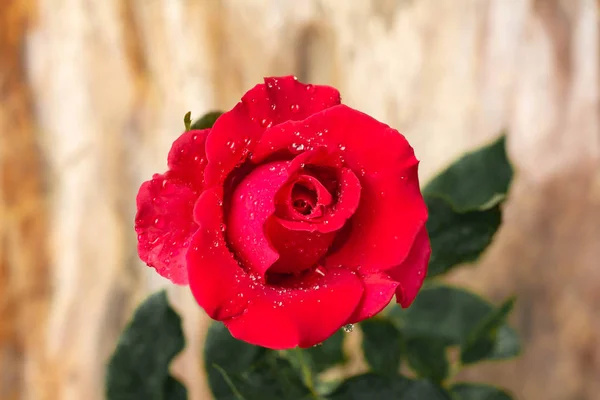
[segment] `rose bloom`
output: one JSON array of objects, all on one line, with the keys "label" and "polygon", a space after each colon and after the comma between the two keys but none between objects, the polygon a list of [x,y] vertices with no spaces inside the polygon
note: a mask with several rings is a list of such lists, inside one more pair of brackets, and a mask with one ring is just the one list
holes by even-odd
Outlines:
[{"label": "rose bloom", "polygon": [[418,182],[418,162],[409,143],[399,132],[363,113],[341,104],[339,91],[331,87],[300,83],[295,77],[272,77],[251,89],[234,108],[219,117],[211,129],[187,131],[174,141],[168,156],[168,171],[143,183],[137,197],[136,231],[140,258],[160,274],[177,284],[188,284],[197,301],[210,317],[224,323],[234,337],[252,344],[274,349],[312,346],[325,340],[344,325],[358,322],[379,313],[394,297],[403,308],[409,306],[423,283],[431,250],[426,227],[427,211]]}]

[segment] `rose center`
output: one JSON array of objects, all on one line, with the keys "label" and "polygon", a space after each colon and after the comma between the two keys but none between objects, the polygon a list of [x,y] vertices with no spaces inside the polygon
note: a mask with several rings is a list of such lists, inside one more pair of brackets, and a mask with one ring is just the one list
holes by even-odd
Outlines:
[{"label": "rose center", "polygon": [[292,189],[291,198],[292,205],[295,211],[303,215],[310,215],[316,205],[318,200],[318,196],[314,188],[310,187],[304,183],[296,183]]}]

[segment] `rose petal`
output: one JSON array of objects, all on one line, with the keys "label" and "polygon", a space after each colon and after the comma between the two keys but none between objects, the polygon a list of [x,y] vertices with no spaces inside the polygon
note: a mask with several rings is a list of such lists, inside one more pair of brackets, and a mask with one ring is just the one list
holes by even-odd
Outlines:
[{"label": "rose petal", "polygon": [[156,270],[159,274],[177,284],[187,284],[188,280],[185,257],[191,235],[196,231],[197,227],[192,218],[192,212],[197,193],[192,189],[176,180],[169,180],[170,173],[162,175],[156,174],[153,179],[142,184],[137,195],[137,212],[135,220],[135,229],[138,235],[138,252],[141,259]]},{"label": "rose petal", "polygon": [[422,285],[427,273],[427,268],[431,253],[431,249],[430,242],[426,228],[423,226],[417,235],[408,256],[401,265],[395,267],[387,272],[392,278],[400,283],[396,291],[396,300],[405,308],[409,306],[413,301]]},{"label": "rose petal", "polygon": [[356,323],[373,316],[377,314],[385,308],[390,302],[399,284],[390,278],[386,273],[374,271],[367,273],[361,277],[364,288],[364,292],[361,301],[350,318],[348,319],[347,323]]},{"label": "rose petal", "polygon": [[[278,215],[286,219],[311,221],[311,219],[322,215],[324,207],[329,206],[334,199],[331,194],[317,178],[309,175],[300,175],[293,180],[288,182],[277,194],[275,201]],[[312,208],[309,214],[303,214],[296,210],[293,202],[298,199],[304,199]],[[313,192],[316,200],[312,201],[311,196],[305,192]],[[300,188],[305,190],[296,190]]]},{"label": "rose petal", "polygon": [[261,165],[254,170],[237,186],[232,195],[229,210],[227,236],[230,245],[233,251],[246,267],[251,269],[263,277],[268,268],[279,258],[278,253],[274,251],[269,243],[265,234],[265,224],[267,220],[275,211],[275,195],[289,178],[290,173],[289,169],[290,163],[283,161]]},{"label": "rose petal", "polygon": [[314,115],[301,122],[288,121],[267,131],[254,149],[254,159],[258,161],[280,150],[294,151],[301,147],[304,151],[323,146],[341,151],[345,161],[345,165],[356,173],[362,186],[360,204],[352,219],[353,228],[345,245],[336,253],[324,260],[328,266],[343,265],[348,266],[369,265],[383,270],[400,264],[407,256],[414,238],[427,219],[427,210],[419,188],[417,172],[418,162],[410,145],[400,133],[367,115],[340,104]]},{"label": "rose petal", "polygon": [[299,82],[292,76],[277,78],[265,78],[265,84],[259,84],[245,94],[242,99],[232,110],[221,115],[215,123],[207,140],[206,147],[208,162],[205,172],[205,178],[207,187],[222,183],[235,166],[241,164],[252,150],[256,142],[268,127],[290,120],[301,120],[313,114],[340,103],[339,92],[330,86],[306,85]]},{"label": "rose petal", "polygon": [[250,276],[239,266],[224,240],[224,233],[222,202],[221,196],[216,189],[210,189],[202,193],[196,205],[195,213],[200,227],[192,239],[189,251],[187,253],[187,259],[190,287],[192,292],[198,303],[212,319],[223,320],[240,314],[246,309],[248,302],[253,295],[252,287],[254,283]]},{"label": "rose petal", "polygon": [[204,145],[209,129],[184,132],[172,145],[168,158],[169,171],[162,175],[155,174],[152,180],[144,182],[140,187],[137,197],[137,212],[135,222],[135,229],[138,234],[138,251],[140,258],[153,268],[162,276],[177,284],[187,284],[188,280],[185,257],[190,238],[197,228],[192,216],[194,204],[203,186],[203,169],[206,162]]},{"label": "rose petal", "polygon": [[183,182],[189,183],[196,188],[202,188],[204,179],[204,169],[206,165],[205,142],[210,129],[203,130],[193,130],[183,133],[173,144],[168,156],[168,165],[170,170]]},{"label": "rose petal", "polygon": [[292,230],[287,228],[281,224],[282,220],[276,217],[269,219],[267,226],[267,234],[273,247],[274,247],[279,255],[279,259],[269,268],[269,272],[282,273],[298,273],[313,266],[326,254],[334,239],[336,234],[335,232],[326,233]]},{"label": "rose petal", "polygon": [[315,345],[327,339],[347,321],[361,298],[363,288],[359,278],[348,270],[337,268],[326,271],[324,277],[315,272],[308,276],[300,277],[288,287],[256,287],[256,295],[249,304],[246,312],[225,322],[233,336],[248,343],[273,349],[287,349],[299,346],[303,348]]},{"label": "rose petal", "polygon": [[342,228],[348,219],[353,216],[359,205],[361,196],[361,186],[360,182],[354,173],[349,168],[341,168],[339,172],[339,186],[337,195],[338,199],[335,205],[329,209],[323,217],[317,219],[303,220],[295,220],[281,219],[280,224],[285,227],[291,230],[305,231],[327,233],[336,231]]}]

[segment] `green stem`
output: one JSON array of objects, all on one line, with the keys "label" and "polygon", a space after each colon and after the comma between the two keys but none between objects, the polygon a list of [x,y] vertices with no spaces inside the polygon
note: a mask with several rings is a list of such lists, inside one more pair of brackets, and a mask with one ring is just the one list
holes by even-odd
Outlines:
[{"label": "green stem", "polygon": [[297,353],[302,374],[303,380],[309,389],[314,399],[318,400],[322,398],[321,397],[316,390],[314,386],[314,381],[312,372],[309,366],[305,363],[304,358],[301,348],[297,348],[293,350]]}]

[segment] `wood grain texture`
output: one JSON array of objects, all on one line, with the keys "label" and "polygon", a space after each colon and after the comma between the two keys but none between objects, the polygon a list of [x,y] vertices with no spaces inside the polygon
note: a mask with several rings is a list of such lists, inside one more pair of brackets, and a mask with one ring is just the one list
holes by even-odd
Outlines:
[{"label": "wood grain texture", "polygon": [[[165,168],[165,155],[182,128],[182,115],[232,107],[244,91],[267,75],[294,74],[305,80],[337,86],[346,102],[396,127],[410,139],[420,159],[423,182],[461,152],[488,141],[505,128],[509,133],[508,149],[517,170],[516,183],[508,201],[505,225],[477,269],[465,268],[449,277],[499,299],[515,292],[519,297],[515,322],[526,340],[527,353],[518,361],[465,372],[469,377],[506,385],[520,398],[531,400],[594,399],[600,388],[600,311],[599,302],[600,214],[599,2],[595,0],[309,0],[301,2],[286,0],[7,0],[0,2],[0,376],[0,398],[12,400],[63,399],[102,399],[103,365],[132,309],[147,293],[169,285],[137,261],[133,228],[134,200],[139,183]],[[199,359],[207,321],[185,288],[168,287],[172,298],[183,314],[190,347],[173,368],[189,384],[193,399],[208,398]]]}]

